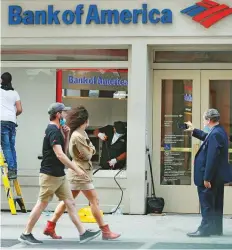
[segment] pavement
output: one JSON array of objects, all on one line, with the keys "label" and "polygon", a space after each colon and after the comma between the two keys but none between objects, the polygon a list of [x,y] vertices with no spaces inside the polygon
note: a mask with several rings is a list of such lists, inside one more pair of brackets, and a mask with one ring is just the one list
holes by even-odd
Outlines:
[{"label": "pavement", "polygon": [[[228,216],[224,217],[224,236],[213,236],[205,238],[188,238],[185,233],[194,231],[200,223],[201,219],[201,215],[184,215],[168,214],[164,216],[138,215],[104,215],[105,220],[115,232],[121,232],[122,236],[117,240],[113,241],[102,241],[100,236],[93,241],[83,244],[79,244],[79,240],[78,233],[74,226],[71,222],[67,214],[64,214],[57,225],[57,234],[63,236],[63,240],[54,240],[42,234],[45,225],[50,216],[43,214],[35,227],[33,233],[36,238],[43,241],[42,245],[30,246],[20,243],[17,239],[23,231],[29,215],[29,213],[25,214],[18,213],[17,215],[12,215],[8,212],[1,212],[1,245],[2,249],[50,249],[125,249],[210,249],[232,249],[232,219]],[[86,228],[98,229],[97,224],[92,223],[85,224]]]}]

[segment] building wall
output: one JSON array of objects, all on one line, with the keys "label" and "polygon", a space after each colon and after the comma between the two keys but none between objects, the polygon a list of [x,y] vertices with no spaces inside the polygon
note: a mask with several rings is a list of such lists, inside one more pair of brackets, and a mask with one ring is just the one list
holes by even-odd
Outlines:
[{"label": "building wall", "polygon": [[[180,13],[180,11],[190,6],[194,5],[197,1],[189,0],[177,0],[179,1],[168,0],[164,1],[160,0],[155,1],[151,0],[143,1],[110,1],[110,7],[108,1],[97,1],[97,6],[99,11],[102,9],[114,9],[118,10],[127,9],[141,9],[143,3],[146,3],[148,11],[154,8],[158,9],[160,12],[165,9],[170,9],[173,14],[173,23],[163,24],[160,23],[156,24],[146,23],[148,24],[141,24],[141,17],[138,19],[140,20],[138,24],[114,24],[110,25],[85,24],[89,4],[96,4],[96,1],[88,1],[88,4],[84,4],[84,13],[82,17],[82,24],[77,25],[75,24],[67,25],[63,24],[59,25],[30,25],[26,26],[24,25],[8,26],[8,11],[9,1],[3,0],[2,3],[2,37],[23,37],[27,38],[34,37],[51,37],[55,38],[62,37],[113,37],[117,39],[119,37],[171,37],[175,36],[184,37],[190,37],[195,36],[204,37],[227,36],[231,35],[231,29],[232,15],[208,29],[191,20],[191,18],[184,14]],[[25,10],[46,10],[49,4],[54,5],[54,9],[62,11],[68,9],[75,11],[77,5],[85,3],[82,1],[70,1],[66,2],[62,1],[49,1],[34,1],[11,1],[10,5],[20,5]],[[217,2],[221,4],[227,4],[232,7],[231,0],[218,0]]]},{"label": "building wall", "polygon": [[[28,25],[8,26],[8,11],[9,1],[2,0],[2,46],[11,49],[26,46],[34,48],[61,45],[64,49],[71,45],[80,48],[107,48],[129,48],[129,90],[129,95],[127,107],[128,129],[128,162],[127,171],[121,176],[120,181],[125,192],[123,203],[124,211],[134,214],[141,214],[145,212],[145,201],[147,190],[147,183],[145,171],[149,171],[147,157],[145,150],[148,144],[152,149],[152,97],[153,89],[152,54],[149,46],[178,45],[181,50],[190,48],[196,51],[211,44],[215,45],[232,44],[232,14],[208,29],[195,22],[188,16],[179,12],[196,3],[192,0],[181,0],[175,1],[171,0],[143,1],[148,4],[148,9],[156,8],[161,11],[168,8],[173,12],[173,23],[165,24],[160,23],[156,24],[137,24],[99,25],[93,24],[87,25],[83,24],[79,25]],[[42,134],[47,122],[46,112],[48,104],[55,100],[55,73],[45,77],[43,83],[37,79],[29,80],[28,76],[23,76],[22,68],[5,69],[12,72],[17,80],[13,82],[20,93],[25,108],[24,113],[19,120],[19,126],[17,142],[17,150],[19,154],[20,167],[26,169],[25,173],[20,172],[20,178],[29,208],[36,202],[38,188],[38,176],[39,164],[37,156],[41,149]],[[94,180],[105,211],[109,211],[116,205],[115,198],[119,196],[119,191],[113,182],[113,172],[105,174],[101,173]],[[55,9],[60,10],[70,9],[75,10],[76,6],[84,2],[78,1],[37,1],[27,0],[25,1],[11,1],[10,4],[21,5],[23,9],[40,10],[46,9],[48,4],[53,4]],[[140,9],[142,4],[140,1],[111,1],[109,7],[109,2],[101,0],[97,2],[98,9]],[[89,1],[85,6],[84,21],[89,4],[96,4],[96,1]],[[232,5],[230,0],[218,0],[218,3]],[[4,193],[2,195],[3,207],[7,207]],[[81,200],[78,204],[87,204],[86,200]],[[32,127],[35,121],[38,116],[38,122]],[[50,206],[55,207],[55,201]],[[44,100],[40,102],[42,95]],[[51,62],[51,67],[55,62]],[[169,46],[165,49],[170,50]],[[37,113],[33,113],[35,109]]]}]

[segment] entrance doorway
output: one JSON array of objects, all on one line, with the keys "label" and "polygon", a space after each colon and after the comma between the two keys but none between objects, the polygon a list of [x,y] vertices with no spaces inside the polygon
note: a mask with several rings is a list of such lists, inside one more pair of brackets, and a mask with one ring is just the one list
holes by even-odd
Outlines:
[{"label": "entrance doorway", "polygon": [[[153,119],[153,155],[154,175],[157,194],[165,198],[165,211],[177,213],[200,213],[200,208],[196,188],[193,181],[193,161],[201,142],[197,139],[192,137],[189,132],[184,132],[181,127],[185,121],[191,121],[196,128],[204,129],[202,120],[203,114],[208,108],[214,108],[218,109],[221,115],[221,125],[224,126],[228,136],[232,135],[232,70],[156,70],[154,73],[154,96]],[[232,191],[232,186],[225,186],[225,214],[232,214],[232,207],[231,203]],[[231,164],[232,158],[232,143],[230,143],[229,159]]]}]

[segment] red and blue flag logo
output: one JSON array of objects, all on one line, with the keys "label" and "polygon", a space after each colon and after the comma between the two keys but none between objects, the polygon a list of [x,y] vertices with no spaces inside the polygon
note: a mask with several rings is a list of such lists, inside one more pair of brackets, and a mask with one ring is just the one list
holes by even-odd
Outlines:
[{"label": "red and blue flag logo", "polygon": [[204,0],[202,1],[197,3],[187,8],[182,10],[181,13],[185,14],[191,17],[194,21],[199,23],[206,28],[208,28],[224,18],[232,14],[232,8],[225,4],[220,4],[214,1],[208,0]]}]

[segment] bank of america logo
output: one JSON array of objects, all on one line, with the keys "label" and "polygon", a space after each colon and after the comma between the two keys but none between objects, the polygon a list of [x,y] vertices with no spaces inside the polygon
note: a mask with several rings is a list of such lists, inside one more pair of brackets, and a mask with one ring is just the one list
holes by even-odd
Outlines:
[{"label": "bank of america logo", "polygon": [[199,23],[205,27],[205,28],[209,28],[210,27],[222,19],[232,14],[232,8],[224,4],[220,4],[214,1],[208,0],[204,0],[202,1],[197,3],[187,8],[182,10],[181,13],[185,14],[191,17],[195,21]]}]

